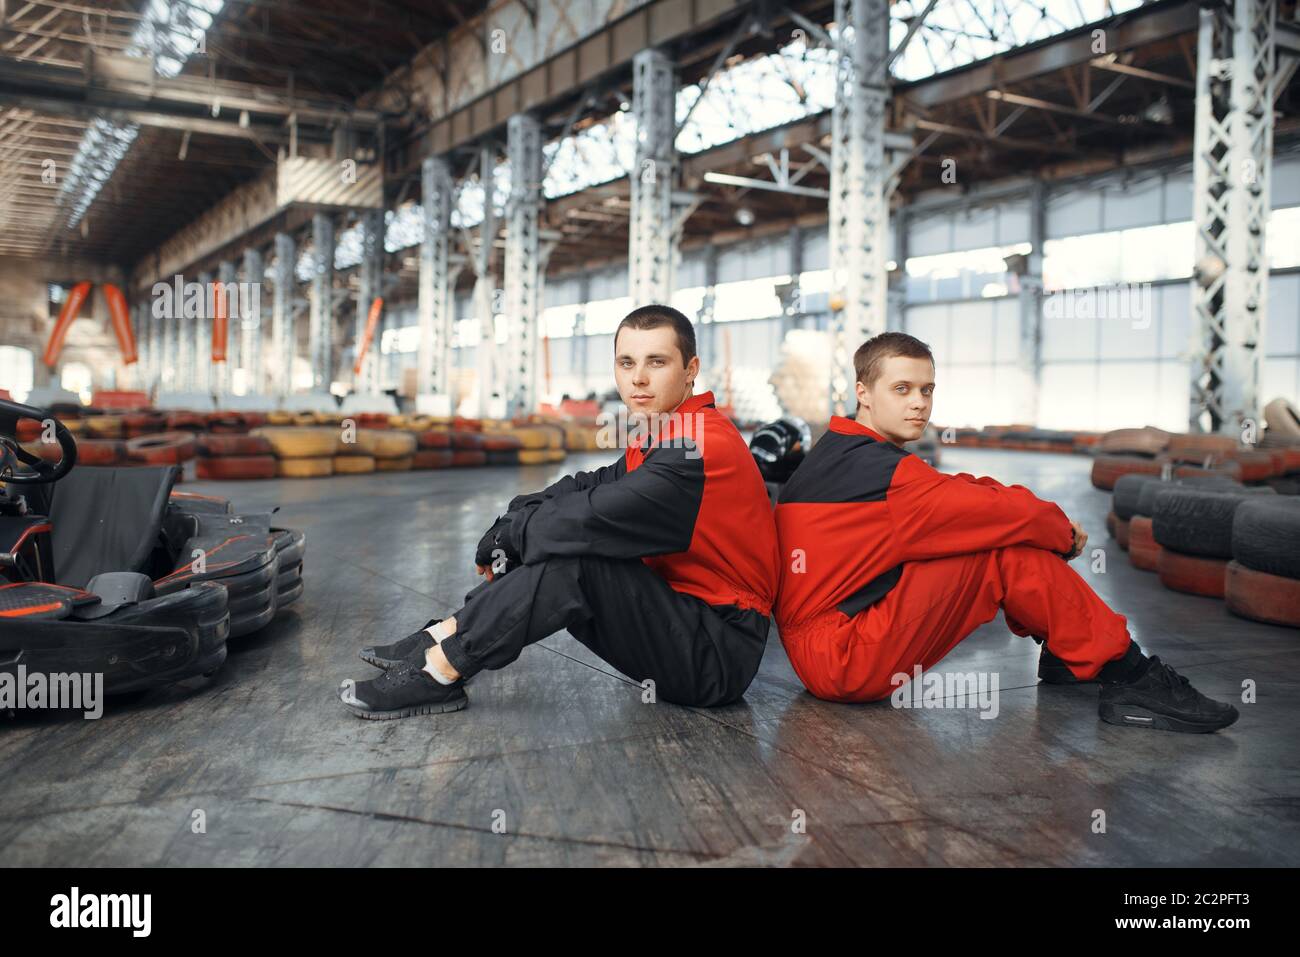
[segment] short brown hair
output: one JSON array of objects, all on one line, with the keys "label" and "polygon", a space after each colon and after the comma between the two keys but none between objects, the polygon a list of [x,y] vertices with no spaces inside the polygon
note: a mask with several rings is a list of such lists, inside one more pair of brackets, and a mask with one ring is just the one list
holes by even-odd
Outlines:
[{"label": "short brown hair", "polygon": [[929,347],[922,341],[905,333],[892,331],[879,334],[863,343],[857,350],[854,356],[855,379],[870,389],[881,374],[883,362],[887,358],[897,356],[928,359],[934,365],[934,357]]},{"label": "short brown hair", "polygon": [[674,329],[685,367],[697,353],[695,332],[691,322],[683,313],[670,306],[659,304],[651,304],[635,309],[624,317],[615,332],[614,341],[616,346],[618,334],[624,327],[639,329],[649,329],[670,326]]}]

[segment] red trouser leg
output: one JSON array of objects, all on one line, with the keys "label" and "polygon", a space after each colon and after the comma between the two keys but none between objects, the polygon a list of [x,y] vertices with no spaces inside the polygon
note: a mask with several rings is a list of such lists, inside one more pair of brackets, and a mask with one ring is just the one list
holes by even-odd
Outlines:
[{"label": "red trouser leg", "polygon": [[1013,633],[1043,637],[1048,647],[1080,678],[1092,678],[1106,662],[1123,656],[1130,640],[1125,617],[1112,611],[1069,564],[1047,550],[1026,546],[1014,546],[905,564],[899,582],[883,599],[851,620],[835,611],[781,633],[795,671],[813,694],[833,700],[866,701],[887,698],[897,685],[890,680],[898,673],[911,677],[915,664],[929,670],[974,629],[995,618],[1000,607]]}]

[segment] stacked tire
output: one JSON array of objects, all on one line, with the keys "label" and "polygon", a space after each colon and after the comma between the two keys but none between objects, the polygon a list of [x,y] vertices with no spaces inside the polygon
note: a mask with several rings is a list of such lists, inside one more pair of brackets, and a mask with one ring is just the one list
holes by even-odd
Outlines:
[{"label": "stacked tire", "polygon": [[[428,428],[416,432],[417,449],[413,457],[412,468],[417,470],[440,469],[451,467],[453,454],[450,435],[445,431]],[[428,423],[419,422],[411,424],[423,425]]]},{"label": "stacked tire", "polygon": [[271,442],[263,436],[250,434],[209,434],[198,437],[197,445],[196,475],[199,479],[218,480],[246,480],[274,478],[278,473],[277,462]]},{"label": "stacked tire", "polygon": [[131,463],[142,465],[180,465],[195,457],[197,445],[195,435],[187,431],[170,431],[156,434],[140,436],[126,442],[127,456]]},{"label": "stacked tire", "polygon": [[280,477],[293,478],[309,478],[331,476],[334,472],[334,461],[339,441],[338,429],[330,428],[281,426],[269,426],[255,430],[252,434],[265,438],[271,445],[277,460],[276,474]]},{"label": "stacked tire", "polygon": [[1234,515],[1231,539],[1231,559],[1226,566],[1224,596],[1228,611],[1245,618],[1300,629],[1300,497],[1266,495],[1241,504]]},{"label": "stacked tire", "polygon": [[475,431],[463,429],[455,429],[448,433],[452,453],[450,467],[480,467],[487,464],[487,453],[483,446],[483,434],[479,431]]},{"label": "stacked tire", "polygon": [[1216,480],[1198,484],[1147,484],[1141,494],[1149,497],[1153,540],[1156,552],[1156,570],[1163,585],[1173,590],[1210,597],[1224,598],[1227,564],[1232,557],[1232,540],[1236,512],[1247,502],[1274,494],[1270,488],[1248,488]]}]

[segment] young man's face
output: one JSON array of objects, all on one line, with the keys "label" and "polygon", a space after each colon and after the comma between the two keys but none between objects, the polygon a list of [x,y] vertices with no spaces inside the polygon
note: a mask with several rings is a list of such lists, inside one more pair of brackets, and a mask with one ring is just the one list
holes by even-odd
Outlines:
[{"label": "young man's face", "polygon": [[869,390],[862,382],[855,383],[859,407],[856,419],[897,445],[922,437],[932,410],[934,382],[934,367],[929,359],[892,356],[881,362],[881,373]]},{"label": "young man's face", "polygon": [[616,338],[615,375],[619,392],[631,415],[642,415],[672,411],[688,396],[699,369],[698,356],[684,364],[674,328],[667,325],[650,329],[622,328]]}]

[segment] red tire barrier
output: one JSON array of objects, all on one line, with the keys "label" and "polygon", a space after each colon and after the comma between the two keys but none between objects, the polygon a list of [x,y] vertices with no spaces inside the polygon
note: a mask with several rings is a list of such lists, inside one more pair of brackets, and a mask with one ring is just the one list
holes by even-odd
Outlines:
[{"label": "red tire barrier", "polygon": [[269,440],[261,436],[242,434],[229,435],[221,434],[210,434],[197,437],[197,450],[200,456],[216,457],[272,455],[274,450]]},{"label": "red tire barrier", "polygon": [[166,420],[167,431],[191,430],[198,431],[204,431],[207,426],[206,418],[198,413],[186,411],[176,411],[167,413]]},{"label": "red tire barrier", "polygon": [[196,444],[194,435],[184,432],[166,432],[155,435],[139,437],[127,442],[128,457],[134,462],[151,465],[180,464],[194,457]]},{"label": "red tire barrier", "polygon": [[451,447],[451,440],[450,433],[443,431],[430,430],[417,433],[417,440],[419,449],[447,449]]},{"label": "red tire barrier", "polygon": [[277,475],[277,459],[272,455],[265,455],[245,455],[214,457],[200,457],[196,462],[196,476],[200,479],[225,480],[268,479]]},{"label": "red tire barrier", "polygon": [[449,433],[451,448],[458,450],[476,450],[481,451],[483,447],[483,434],[476,432],[457,430]]},{"label": "red tire barrier", "polygon": [[412,468],[416,470],[447,468],[453,466],[455,453],[450,448],[445,449],[421,449],[414,454]]},{"label": "red tire barrier", "polygon": [[1272,456],[1268,452],[1252,451],[1242,451],[1235,454],[1232,459],[1240,467],[1240,480],[1244,482],[1255,482],[1262,481],[1277,474]]},{"label": "red tire barrier", "polygon": [[1122,519],[1116,518],[1116,540],[1122,550],[1128,551],[1130,544],[1130,521]]},{"label": "red tire barrier", "polygon": [[1129,523],[1129,545],[1128,550],[1131,563],[1136,568],[1153,571],[1157,570],[1159,557],[1162,547],[1155,541],[1151,517],[1138,515],[1133,517]]},{"label": "red tire barrier", "polygon": [[1119,520],[1113,509],[1106,515],[1105,523],[1108,533],[1112,539],[1117,539],[1116,522]]},{"label": "red tire barrier", "polygon": [[109,466],[121,464],[127,461],[128,457],[127,443],[115,440],[104,440],[78,439],[77,445],[78,464],[88,466]]},{"label": "red tire barrier", "polygon": [[122,422],[124,433],[128,439],[161,432],[166,429],[166,417],[160,413],[148,412],[135,412],[122,415]]},{"label": "red tire barrier", "polygon": [[487,453],[480,449],[459,449],[452,452],[451,467],[474,467],[487,465]]},{"label": "red tire barrier", "polygon": [[1157,570],[1161,581],[1167,588],[1186,593],[1218,598],[1224,598],[1226,568],[1229,560],[1182,554],[1169,548],[1161,548],[1157,561]]},{"label": "red tire barrier", "polygon": [[1155,460],[1136,456],[1110,455],[1098,455],[1094,460],[1091,473],[1091,480],[1094,487],[1109,491],[1113,489],[1115,481],[1121,476],[1127,474],[1140,474],[1159,475],[1161,471],[1161,464]]},{"label": "red tire barrier", "polygon": [[1185,478],[1201,476],[1224,476],[1238,481],[1242,481],[1242,469],[1241,464],[1235,461],[1223,461],[1206,468],[1187,464],[1174,466],[1173,477],[1178,478]]},{"label": "red tire barrier", "polygon": [[208,414],[205,419],[207,428],[210,432],[218,434],[241,434],[249,431],[250,426],[245,416],[241,412],[223,411]]},{"label": "red tire barrier", "polygon": [[458,416],[453,419],[452,425],[452,429],[458,431],[482,432],[482,421],[478,419],[463,418]]},{"label": "red tire barrier", "polygon": [[1231,560],[1226,568],[1224,594],[1225,604],[1229,611],[1241,617],[1300,629],[1300,579],[1292,579],[1251,569]]},{"label": "red tire barrier", "polygon": [[352,416],[358,428],[377,429],[390,429],[390,418],[388,414],[382,413],[362,413]]},{"label": "red tire barrier", "polygon": [[484,434],[482,442],[482,448],[486,451],[498,452],[509,451],[517,451],[523,448],[523,443],[518,437],[507,434]]}]

